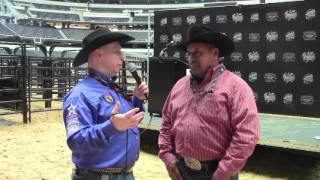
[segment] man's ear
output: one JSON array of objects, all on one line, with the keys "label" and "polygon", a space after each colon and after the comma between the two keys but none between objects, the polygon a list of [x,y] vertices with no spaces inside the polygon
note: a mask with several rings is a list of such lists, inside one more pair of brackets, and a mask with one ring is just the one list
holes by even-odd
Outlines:
[{"label": "man's ear", "polygon": [[211,50],[213,55],[216,56],[220,57],[219,56],[219,52],[220,54],[219,48],[212,48]]},{"label": "man's ear", "polygon": [[92,53],[93,59],[100,61],[100,60],[102,56],[102,52],[100,48],[95,49]]}]

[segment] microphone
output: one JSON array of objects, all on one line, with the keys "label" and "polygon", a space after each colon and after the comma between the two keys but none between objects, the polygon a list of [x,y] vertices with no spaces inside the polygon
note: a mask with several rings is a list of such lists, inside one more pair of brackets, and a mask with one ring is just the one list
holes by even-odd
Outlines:
[{"label": "microphone", "polygon": [[128,71],[131,73],[137,84],[138,85],[142,84],[141,83],[141,79],[138,74],[136,70],[137,70],[136,66],[132,63],[128,63],[127,66]]},{"label": "microphone", "polygon": [[177,44],[176,43],[176,42],[172,40],[173,41],[171,41],[164,46],[166,47],[171,47]]},{"label": "microphone", "polygon": [[165,53],[169,47],[172,47],[176,45],[177,43],[176,42],[172,40],[173,41],[171,41],[165,45],[166,46],[162,49],[161,50],[159,54],[159,57],[164,57]]},{"label": "microphone", "polygon": [[[135,64],[131,63],[127,63],[127,66],[126,66],[128,70],[132,75],[136,82],[138,86],[141,84],[141,79],[138,74],[137,72],[137,68]],[[148,95],[146,94],[144,94],[146,99],[148,99]]]}]

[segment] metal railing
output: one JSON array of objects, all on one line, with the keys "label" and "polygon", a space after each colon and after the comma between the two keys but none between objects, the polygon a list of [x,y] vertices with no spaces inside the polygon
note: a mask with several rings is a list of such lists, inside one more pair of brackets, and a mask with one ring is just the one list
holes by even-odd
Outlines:
[{"label": "metal railing", "polygon": [[[21,44],[21,55],[12,55],[0,56],[0,115],[16,114],[23,113],[23,123],[30,123],[32,113],[58,110],[62,110],[62,105],[63,97],[82,79],[88,74],[87,67],[73,67],[73,58],[59,58],[47,56],[39,57],[26,56],[26,51],[25,44]],[[133,60],[127,59],[124,64],[118,78],[117,83],[125,90],[128,95],[132,95],[135,84],[135,82],[130,73],[126,69],[126,63],[130,62],[136,64],[139,75],[145,74],[147,65],[147,60]]]}]

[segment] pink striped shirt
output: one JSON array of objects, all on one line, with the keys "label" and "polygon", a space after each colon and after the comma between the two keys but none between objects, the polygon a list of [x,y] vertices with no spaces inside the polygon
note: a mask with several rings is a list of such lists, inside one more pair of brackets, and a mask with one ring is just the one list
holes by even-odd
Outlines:
[{"label": "pink striped shirt", "polygon": [[245,81],[233,73],[225,69],[223,65],[219,65],[209,71],[203,81],[198,85],[190,75],[184,77],[177,82],[171,91],[167,99],[163,109],[163,122],[160,129],[159,142],[160,151],[158,156],[167,164],[176,160],[174,152],[182,156],[192,157],[201,161],[208,160],[221,159],[219,166],[213,176],[217,180],[224,180],[239,172],[244,165],[247,159],[252,153],[259,138],[260,132],[258,114],[254,96],[252,90]]}]

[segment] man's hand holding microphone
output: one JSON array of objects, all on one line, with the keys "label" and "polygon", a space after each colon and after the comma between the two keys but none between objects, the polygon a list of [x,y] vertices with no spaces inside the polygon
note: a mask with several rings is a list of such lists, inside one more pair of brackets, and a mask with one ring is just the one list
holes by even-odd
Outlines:
[{"label": "man's hand holding microphone", "polygon": [[[113,110],[112,111],[111,119],[114,126],[117,130],[122,131],[126,130],[133,127],[136,127],[143,118],[144,117],[144,113],[143,111],[139,112],[140,108],[135,108],[122,114],[119,113],[119,112],[121,105],[119,101],[117,101]],[[132,74],[137,83],[137,84],[134,89],[134,96],[140,100],[144,100],[149,92],[149,88],[145,82],[142,82],[136,71],[136,67],[133,63],[129,63],[127,67],[127,68]]]}]

